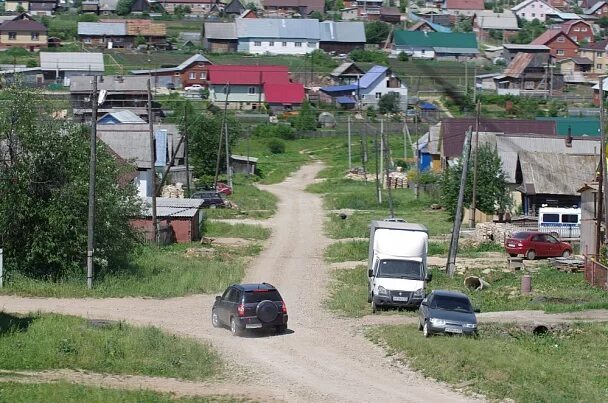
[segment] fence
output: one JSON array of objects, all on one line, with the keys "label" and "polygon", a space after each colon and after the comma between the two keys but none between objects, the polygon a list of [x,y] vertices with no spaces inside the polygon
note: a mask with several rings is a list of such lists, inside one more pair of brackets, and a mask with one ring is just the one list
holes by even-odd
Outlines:
[{"label": "fence", "polygon": [[608,268],[595,260],[595,255],[584,255],[585,279],[586,281],[593,286],[599,287],[605,290],[608,290]]}]

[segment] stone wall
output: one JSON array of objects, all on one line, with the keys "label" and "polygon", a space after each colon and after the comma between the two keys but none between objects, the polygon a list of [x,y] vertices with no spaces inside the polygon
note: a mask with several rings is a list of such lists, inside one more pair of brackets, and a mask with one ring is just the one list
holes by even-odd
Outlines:
[{"label": "stone wall", "polygon": [[507,237],[508,238],[512,233],[523,230],[522,228],[510,223],[499,223],[489,222],[487,223],[479,223],[476,225],[474,238],[476,242],[482,243],[487,242],[494,242],[502,245]]}]

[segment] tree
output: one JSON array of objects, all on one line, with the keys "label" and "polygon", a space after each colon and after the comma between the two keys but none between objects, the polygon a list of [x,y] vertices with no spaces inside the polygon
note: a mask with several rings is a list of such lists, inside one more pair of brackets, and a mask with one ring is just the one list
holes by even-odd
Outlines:
[{"label": "tree", "polygon": [[395,93],[390,93],[382,96],[378,103],[379,112],[382,114],[391,113],[396,113],[400,111],[399,99],[399,95]]},{"label": "tree", "polygon": [[454,31],[457,32],[472,32],[473,28],[472,19],[468,18],[467,18],[459,20],[455,25],[455,27]]},{"label": "tree", "polygon": [[310,12],[309,18],[312,19],[318,19],[319,21],[323,21],[324,19],[324,15],[320,12],[315,10],[311,14]]},{"label": "tree", "polygon": [[134,0],[119,0],[116,6],[116,12],[118,15],[125,16],[129,14],[130,14],[132,6],[134,2]]},{"label": "tree", "polygon": [[517,35],[513,37],[512,42],[518,44],[527,44],[539,36],[546,31],[547,27],[537,19],[532,20],[534,21],[521,21],[521,28]]},{"label": "tree", "polygon": [[317,126],[317,122],[316,113],[308,100],[305,100],[302,105],[298,115],[295,120],[294,126],[297,131],[315,131]]},{"label": "tree", "polygon": [[[84,280],[86,271],[87,227],[89,171],[89,128],[51,116],[58,107],[35,90],[14,85],[4,89],[0,95],[3,107],[0,111],[0,170],[0,233],[9,279],[13,272],[33,278],[58,281],[71,276]],[[134,187],[124,176],[124,171],[102,143],[97,144],[95,252],[96,274],[100,276],[126,267],[125,262],[137,242],[136,234],[129,225],[129,219],[141,215],[141,206]],[[123,178],[127,183],[119,185]]]},{"label": "tree", "polygon": [[183,19],[184,16],[191,13],[191,9],[189,6],[185,5],[179,5],[175,7],[174,12],[175,16],[179,19]]},{"label": "tree", "polygon": [[337,11],[341,10],[341,9],[345,8],[343,0],[336,0],[334,4],[334,10]]},{"label": "tree", "polygon": [[[487,214],[506,211],[512,204],[500,158],[496,150],[489,145],[484,144],[479,146],[478,153],[478,167],[476,197],[476,208]],[[440,183],[443,204],[447,209],[452,220],[455,214],[462,170],[462,160],[444,171]],[[472,199],[474,147],[473,147],[465,188],[464,201],[465,208],[471,204]]]},{"label": "tree", "polygon": [[389,25],[381,21],[374,21],[365,24],[365,32],[367,40],[367,43],[374,44],[380,44],[384,42],[387,38],[390,31]]},{"label": "tree", "polygon": [[245,8],[249,10],[258,11],[258,9],[256,3],[252,2],[250,2],[245,5]]}]

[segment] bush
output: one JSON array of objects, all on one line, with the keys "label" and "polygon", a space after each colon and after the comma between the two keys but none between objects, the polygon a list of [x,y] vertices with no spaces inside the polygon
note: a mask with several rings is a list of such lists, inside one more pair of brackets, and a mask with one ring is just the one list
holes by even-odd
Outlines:
[{"label": "bush", "polygon": [[276,138],[272,138],[268,143],[268,147],[269,151],[273,154],[281,154],[285,152],[285,143],[283,140]]},{"label": "bush", "polygon": [[260,125],[255,128],[254,135],[255,137],[266,138],[280,138],[286,140],[291,140],[295,139],[295,131],[290,125],[284,124],[263,124],[265,125]]},{"label": "bush", "polygon": [[400,52],[398,56],[398,60],[401,61],[409,61],[409,56],[404,52]]},{"label": "bush", "polygon": [[388,58],[387,54],[381,51],[372,51],[366,50],[356,49],[351,51],[349,55],[351,59],[355,62],[364,62],[388,65]]}]

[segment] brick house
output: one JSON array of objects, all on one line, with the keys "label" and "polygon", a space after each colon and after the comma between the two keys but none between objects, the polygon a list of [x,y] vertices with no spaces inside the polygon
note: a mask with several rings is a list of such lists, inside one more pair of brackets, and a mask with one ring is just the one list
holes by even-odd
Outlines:
[{"label": "brick house", "polygon": [[604,0],[602,0],[597,2],[590,7],[583,10],[584,14],[587,16],[597,17],[598,19],[604,17],[608,17],[608,2]]},{"label": "brick house", "polygon": [[133,70],[130,74],[142,76],[153,76],[153,85],[156,87],[166,87],[171,84],[177,88],[187,87],[193,84],[199,84],[206,87],[207,85],[208,66],[212,64],[206,57],[200,54],[196,54],[189,58],[179,65],[175,67],[162,68],[147,70]]},{"label": "brick house", "polygon": [[4,21],[0,26],[0,48],[23,48],[31,51],[35,51],[41,48],[46,48],[48,44],[48,28],[34,19],[26,13],[22,13],[11,20]]},{"label": "brick house", "polygon": [[603,39],[603,40],[589,44],[584,46],[579,49],[579,55],[582,57],[586,57],[592,61],[592,65],[590,73],[595,74],[605,74],[607,70],[608,66],[608,56],[607,52],[608,46],[608,39]]},{"label": "brick house", "polygon": [[551,55],[557,59],[577,57],[579,45],[565,33],[561,30],[556,29],[552,29],[546,31],[530,43],[533,45],[544,45],[550,48]]},{"label": "brick house", "polygon": [[[167,237],[178,243],[188,243],[199,240],[201,236],[200,228],[204,218],[204,212],[202,206],[204,199],[198,199],[168,198],[156,197],[157,213],[157,219],[161,228],[170,228],[171,236]],[[130,222],[131,226],[141,231],[147,240],[154,241],[154,234],[152,221],[151,198],[148,196],[142,213],[142,217],[131,219]]]},{"label": "brick house", "polygon": [[590,43],[594,42],[594,36],[591,24],[585,21],[581,20],[572,20],[565,22],[560,25],[562,32],[563,32],[576,42],[579,43],[583,42]]}]

